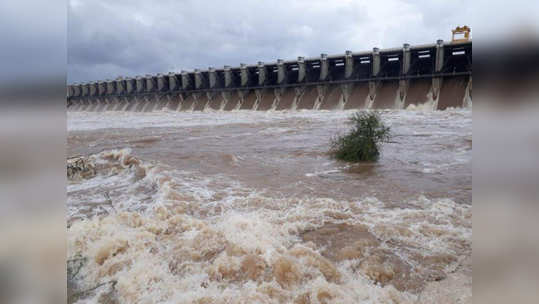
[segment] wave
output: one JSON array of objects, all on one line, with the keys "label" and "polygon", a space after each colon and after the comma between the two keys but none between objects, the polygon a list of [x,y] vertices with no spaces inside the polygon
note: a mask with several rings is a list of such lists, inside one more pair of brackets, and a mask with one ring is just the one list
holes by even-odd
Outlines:
[{"label": "wave", "polygon": [[[458,204],[448,199],[430,200],[422,196],[398,206],[372,198],[356,201],[340,201],[321,197],[273,198],[219,176],[200,178],[196,174],[137,159],[128,148],[103,152],[82,158],[95,168],[95,176],[71,179],[68,188],[70,219],[68,231],[68,268],[71,274],[71,301],[91,302],[111,299],[125,303],[416,303],[426,286],[452,274],[471,253],[471,206]],[[105,209],[84,203],[108,190],[112,208]],[[435,298],[421,298],[426,303],[436,302]],[[88,212],[88,207],[103,211]]]}]

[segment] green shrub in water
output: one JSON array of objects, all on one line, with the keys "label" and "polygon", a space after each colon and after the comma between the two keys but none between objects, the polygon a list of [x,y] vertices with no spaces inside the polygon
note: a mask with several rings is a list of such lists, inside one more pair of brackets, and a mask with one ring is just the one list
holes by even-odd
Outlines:
[{"label": "green shrub in water", "polygon": [[361,111],[353,114],[348,120],[354,125],[353,129],[346,134],[332,139],[331,144],[330,155],[336,159],[350,162],[371,161],[377,161],[380,155],[380,144],[390,140],[390,128],[384,125],[378,112],[370,111]]}]

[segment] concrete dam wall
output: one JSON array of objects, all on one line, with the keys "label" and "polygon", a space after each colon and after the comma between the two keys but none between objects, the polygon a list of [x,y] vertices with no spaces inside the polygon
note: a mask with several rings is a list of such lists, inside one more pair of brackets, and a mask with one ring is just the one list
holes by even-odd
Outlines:
[{"label": "concrete dam wall", "polygon": [[238,67],[225,66],[221,69],[195,70],[191,72],[161,74],[86,83],[75,83],[67,86],[67,106],[69,111],[129,111],[144,112],[166,109],[174,111],[235,110],[290,110],[313,109],[327,110],[350,109],[399,109],[426,104],[441,110],[451,107],[462,107],[471,104],[472,78],[472,42],[446,43],[439,39],[435,44],[412,46],[404,44],[402,48],[382,49],[375,48],[371,51],[355,53],[347,50],[345,54],[329,56],[324,54],[316,58],[299,58],[293,61],[278,60],[274,63],[242,64]]}]

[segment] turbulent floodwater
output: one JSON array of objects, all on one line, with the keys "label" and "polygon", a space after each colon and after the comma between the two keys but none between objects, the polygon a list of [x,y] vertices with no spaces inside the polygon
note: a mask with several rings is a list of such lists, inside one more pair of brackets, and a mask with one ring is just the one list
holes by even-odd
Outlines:
[{"label": "turbulent floodwater", "polygon": [[144,113],[122,112],[68,112],[68,156],[82,156],[92,168],[91,175],[71,177],[68,186],[68,250],[70,274],[68,285],[73,301],[113,303],[471,303],[471,238],[472,234],[471,183],[472,112],[465,109],[440,111],[387,110],[381,115],[393,131],[393,141],[384,145],[381,160],[375,164],[349,165],[332,160],[326,155],[331,137],[348,130],[347,119],[353,111],[254,112],[250,111],[216,112],[158,112]]}]

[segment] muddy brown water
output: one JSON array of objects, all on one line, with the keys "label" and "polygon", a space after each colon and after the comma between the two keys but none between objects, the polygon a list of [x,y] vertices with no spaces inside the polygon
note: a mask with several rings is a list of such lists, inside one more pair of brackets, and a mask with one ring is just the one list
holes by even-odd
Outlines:
[{"label": "muddy brown water", "polygon": [[[423,193],[431,197],[441,197],[448,196],[462,202],[471,202],[471,186],[470,164],[459,157],[469,158],[471,151],[468,135],[453,134],[450,129],[466,131],[465,126],[460,126],[449,118],[439,121],[428,120],[424,122],[415,121],[424,114],[409,113],[413,121],[396,119],[391,122],[395,133],[393,141],[383,146],[383,156],[378,164],[350,165],[330,159],[327,154],[330,138],[346,130],[345,115],[339,117],[340,122],[330,121],[319,122],[308,119],[294,119],[273,122],[235,123],[217,126],[206,126],[179,128],[164,127],[160,128],[110,129],[87,131],[71,131],[68,140],[68,151],[70,155],[85,155],[107,149],[131,147],[135,155],[145,159],[156,160],[177,168],[196,170],[203,174],[226,174],[258,189],[266,189],[281,195],[299,196],[304,195],[327,196],[343,199],[353,199],[374,195],[384,200],[397,201]],[[144,136],[161,137],[161,141],[145,145],[129,146],[130,141]],[[232,155],[242,159],[236,167],[222,162],[222,155]],[[354,171],[355,166],[373,167],[367,171],[362,170]],[[411,124],[422,123],[417,132]]]},{"label": "muddy brown water", "polygon": [[[249,302],[258,299],[264,303],[310,303],[311,298],[332,299],[340,303],[382,303],[394,298],[402,302],[437,303],[439,294],[458,291],[471,295],[469,280],[449,280],[454,273],[471,279],[471,265],[459,262],[471,259],[471,110],[458,110],[429,112],[398,110],[382,112],[382,119],[394,130],[391,142],[384,144],[382,157],[378,163],[347,164],[331,159],[327,153],[331,137],[348,129],[347,119],[354,111],[332,111],[264,112],[260,111],[135,113],[131,112],[68,113],[67,156],[96,155],[96,177],[80,181],[71,181],[68,187],[70,255],[83,254],[90,259],[80,286],[113,279],[119,282],[110,294],[123,301],[137,302],[146,297],[186,303],[186,289],[208,303],[224,303],[228,301],[222,289],[230,287],[243,291],[233,297]],[[437,291],[429,298],[420,298],[425,289]],[[96,219],[90,222],[80,221],[84,217]]]}]

